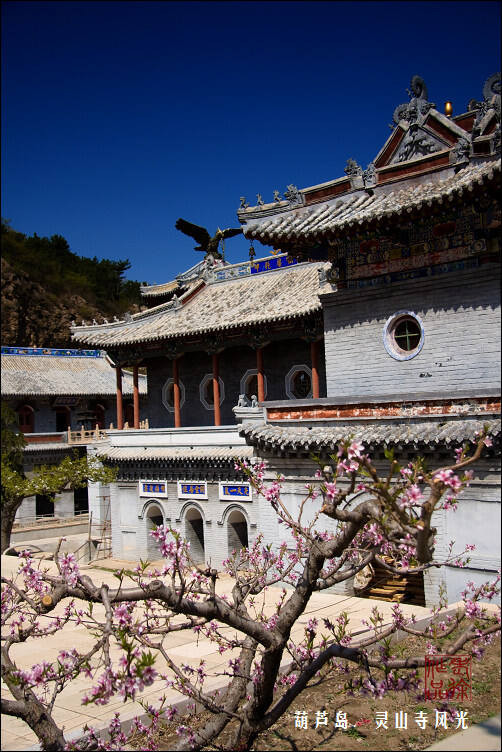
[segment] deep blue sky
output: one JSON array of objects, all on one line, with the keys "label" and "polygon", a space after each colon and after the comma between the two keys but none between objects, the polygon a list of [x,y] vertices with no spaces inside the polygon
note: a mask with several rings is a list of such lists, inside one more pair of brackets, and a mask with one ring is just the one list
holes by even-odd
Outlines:
[{"label": "deep blue sky", "polygon": [[[454,115],[465,111],[470,98],[481,99],[484,80],[500,68],[500,3],[492,2],[56,2],[4,0],[2,12],[2,213],[20,232],[65,236],[75,254],[132,261],[127,277],[151,283],[164,282],[203,258],[193,250],[193,241],[173,228],[178,216],[209,228],[237,226],[236,214],[241,195],[253,206],[259,191],[267,202],[291,182],[301,188],[342,176],[347,159],[352,156],[365,167],[387,139],[394,108],[409,99],[406,90],[414,73],[425,79],[430,99],[442,110],[445,99],[453,101]],[[249,243],[239,236],[227,242],[228,261],[246,260]]]}]

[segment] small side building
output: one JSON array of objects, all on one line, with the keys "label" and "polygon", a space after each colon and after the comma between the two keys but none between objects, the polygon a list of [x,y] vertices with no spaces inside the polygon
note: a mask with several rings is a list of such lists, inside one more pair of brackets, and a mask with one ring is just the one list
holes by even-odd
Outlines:
[{"label": "small side building", "polygon": [[[18,415],[20,428],[27,443],[24,453],[24,468],[28,475],[39,464],[55,464],[76,450],[81,456],[86,453],[87,444],[97,439],[102,441],[106,437],[105,429],[116,421],[116,375],[110,359],[104,351],[68,349],[1,346],[1,399]],[[88,509],[87,489],[63,492],[55,502],[43,495],[25,500],[18,511],[15,521],[26,523],[49,517],[71,517],[87,513]],[[125,372],[124,377],[124,417],[133,425],[134,384],[132,374]],[[138,395],[140,404],[144,404],[147,392],[146,375],[138,374]]]}]

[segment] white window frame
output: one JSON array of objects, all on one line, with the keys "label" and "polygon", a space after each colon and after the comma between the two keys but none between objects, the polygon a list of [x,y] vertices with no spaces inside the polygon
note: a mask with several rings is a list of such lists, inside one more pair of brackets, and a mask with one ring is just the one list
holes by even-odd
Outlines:
[{"label": "white window frame", "polygon": [[[167,411],[174,414],[175,410],[174,405],[170,405],[167,399],[167,393],[170,386],[174,383],[174,379],[171,377],[167,379],[162,388],[162,403]],[[183,406],[185,401],[185,388],[183,382],[179,380],[180,396],[180,410]]]},{"label": "white window frame", "polygon": [[[168,498],[167,481],[165,480],[152,480],[144,479],[139,481],[138,485],[139,497],[144,498]],[[165,491],[143,491],[142,488],[143,484],[153,484],[155,485],[164,484],[165,488]]]},{"label": "white window frame", "polygon": [[[188,499],[193,501],[200,500],[208,500],[208,494],[207,481],[186,480],[177,481],[178,499]],[[182,492],[182,485],[196,485],[204,487],[204,494],[187,494]]]},{"label": "white window frame", "polygon": [[[289,370],[285,378],[285,390],[289,399],[297,400],[300,399],[312,399],[312,370],[307,364],[296,364]],[[295,375],[302,371],[307,373],[310,379],[310,389],[309,393],[306,397],[302,398],[297,397],[293,392],[293,380]]]},{"label": "white window frame", "polygon": [[[412,359],[420,353],[423,347],[425,334],[423,322],[419,316],[412,311],[406,310],[400,310],[391,315],[387,320],[383,328],[383,342],[386,352],[394,359],[398,361],[407,361]],[[411,351],[405,351],[400,348],[395,341],[394,332],[400,320],[406,318],[410,318],[414,320],[420,328],[421,335],[420,340],[416,348]]]},{"label": "white window frame", "polygon": [[[246,482],[219,481],[219,497],[220,501],[240,502],[247,503],[252,501],[252,487],[250,483]],[[223,490],[225,486],[235,486],[244,487],[249,490],[249,495],[245,496],[236,495],[234,496],[225,495]]]},{"label": "white window frame", "polygon": [[[213,379],[213,375],[210,373],[204,376],[200,383],[199,388],[200,400],[205,409],[209,411],[214,411],[214,405],[208,403],[206,400],[204,395],[207,383]],[[224,384],[221,378],[222,377],[218,377],[220,400],[220,407],[224,400],[225,394]]]}]

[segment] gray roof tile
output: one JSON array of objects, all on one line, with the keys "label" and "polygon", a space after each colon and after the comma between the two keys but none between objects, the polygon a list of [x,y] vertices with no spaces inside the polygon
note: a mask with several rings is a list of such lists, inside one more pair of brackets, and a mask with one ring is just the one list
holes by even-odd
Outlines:
[{"label": "gray roof tile", "polygon": [[389,419],[364,420],[364,422],[338,423],[323,427],[315,426],[311,427],[290,425],[284,426],[263,423],[258,425],[244,424],[239,432],[249,444],[274,451],[309,452],[321,451],[330,452],[336,449],[338,442],[351,436],[369,446],[403,445],[412,448],[435,447],[440,445],[457,446],[468,440],[472,440],[475,433],[488,424],[491,435],[498,436],[501,430],[501,422],[498,418],[478,416],[458,419],[449,416],[444,418]]},{"label": "gray roof tile", "polygon": [[480,185],[500,175],[500,161],[467,166],[456,174],[449,174],[446,178],[440,179],[440,174],[434,172],[426,182],[422,181],[402,184],[374,186],[371,195],[362,190],[342,197],[332,198],[315,208],[304,207],[295,209],[287,213],[260,219],[249,219],[243,229],[246,237],[259,240],[264,243],[276,245],[300,239],[307,241],[318,241],[327,233],[340,233],[362,223],[408,213],[413,210],[445,201],[451,201],[455,197],[471,191],[476,184]]},{"label": "gray roof tile", "polygon": [[181,337],[298,317],[320,310],[318,269],[324,267],[324,263],[310,263],[293,266],[280,270],[246,276],[206,285],[185,303],[176,308],[168,304],[134,316],[130,321],[113,324],[72,328],[73,339],[81,343],[91,343],[98,347],[117,347],[122,345]]},{"label": "gray roof tile", "polygon": [[253,448],[249,446],[227,447],[196,447],[192,449],[185,447],[149,447],[145,448],[135,447],[111,447],[101,446],[96,449],[98,454],[112,461],[148,461],[155,460],[178,461],[202,461],[206,460],[221,461],[230,461],[235,458],[250,458],[253,453]]},{"label": "gray roof tile", "polygon": [[[94,395],[113,397],[116,393],[116,375],[108,357],[104,354],[98,357],[74,356],[29,355],[1,354],[2,398],[23,396]],[[123,395],[132,395],[133,391],[132,375],[123,370]],[[146,376],[139,375],[139,394],[146,395],[147,391]]]}]

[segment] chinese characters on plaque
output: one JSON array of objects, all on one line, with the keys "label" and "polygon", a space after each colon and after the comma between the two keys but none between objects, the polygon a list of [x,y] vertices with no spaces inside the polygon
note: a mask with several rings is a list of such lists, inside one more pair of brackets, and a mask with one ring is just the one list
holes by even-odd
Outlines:
[{"label": "chinese characters on plaque", "polygon": [[241,501],[252,501],[252,494],[251,485],[248,483],[242,483],[220,482],[219,485],[219,500],[224,501],[231,499],[237,499]]},{"label": "chinese characters on plaque", "polygon": [[167,481],[151,480],[139,480],[139,497],[158,497],[167,498],[168,495],[167,490]]},{"label": "chinese characters on plaque", "polygon": [[177,481],[178,491],[178,499],[192,499],[207,500],[208,496],[207,491],[207,483],[204,481]]}]

